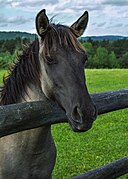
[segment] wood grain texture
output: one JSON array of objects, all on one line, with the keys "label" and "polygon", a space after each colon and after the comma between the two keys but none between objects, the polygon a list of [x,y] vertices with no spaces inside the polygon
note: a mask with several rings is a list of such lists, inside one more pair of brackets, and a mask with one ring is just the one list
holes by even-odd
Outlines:
[{"label": "wood grain texture", "polygon": [[[45,102],[37,101],[39,102],[33,102],[8,105],[4,106],[0,106],[0,137],[6,136],[7,135],[25,130],[34,128],[39,127],[44,125],[48,125],[65,122],[69,122],[66,116],[64,111],[55,103],[49,100]],[[127,108],[128,106],[128,89],[124,89],[124,90],[111,91],[102,93],[91,94],[91,96],[98,109],[98,115],[117,110]]]}]

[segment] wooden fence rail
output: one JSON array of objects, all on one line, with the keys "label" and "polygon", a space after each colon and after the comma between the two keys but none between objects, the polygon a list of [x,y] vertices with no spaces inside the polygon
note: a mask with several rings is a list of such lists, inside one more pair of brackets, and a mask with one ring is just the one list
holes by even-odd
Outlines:
[{"label": "wooden fence rail", "polygon": [[[59,106],[52,102],[48,100],[49,101],[41,102],[42,101],[34,102],[24,103],[9,105],[4,106],[0,106],[0,137],[1,137],[14,133],[22,131],[28,129],[30,129],[46,125],[58,123],[67,122],[68,121],[66,116],[64,112]],[[98,115],[120,109],[127,108],[128,106],[128,89],[113,91],[112,91],[101,93],[92,94],[91,96],[98,109]]]},{"label": "wooden fence rail", "polygon": [[116,178],[121,176],[127,173],[128,173],[128,157],[124,157],[126,158],[123,158],[119,160],[117,160],[111,163],[101,167],[95,169],[87,172],[83,174],[72,178],[73,179],[116,179]]}]

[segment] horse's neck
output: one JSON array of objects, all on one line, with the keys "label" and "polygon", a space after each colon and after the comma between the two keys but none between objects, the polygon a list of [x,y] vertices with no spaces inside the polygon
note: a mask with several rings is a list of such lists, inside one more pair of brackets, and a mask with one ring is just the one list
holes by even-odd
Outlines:
[{"label": "horse's neck", "polygon": [[41,128],[33,129],[14,134],[1,138],[0,143],[0,152],[1,150],[0,159],[0,178],[12,179],[17,178],[17,179],[24,178],[22,179],[31,178],[33,179],[38,178],[51,178],[51,174],[55,164],[56,152],[54,142],[51,133],[50,127],[43,127]]},{"label": "horse's neck", "polygon": [[[46,139],[51,138],[51,126],[47,126],[46,128],[45,126],[43,127],[37,128],[20,132],[19,133],[13,134],[3,138],[3,143],[5,139],[7,141],[4,145],[6,149],[7,148],[10,146],[12,146],[12,148],[18,148],[22,150],[26,149],[26,152],[32,153],[36,152],[34,151],[36,147],[36,151],[38,152],[42,152],[40,151],[43,150],[42,144],[44,147],[46,144]],[[41,100],[42,101],[46,101],[47,99],[44,94],[40,88],[41,87],[36,86],[33,84],[29,84],[29,86],[26,86],[26,91],[20,102],[26,102],[37,101]]]},{"label": "horse's neck", "polygon": [[[10,148],[13,152],[14,151],[18,150],[19,153],[23,153],[23,155],[27,154],[32,155],[38,153],[36,154],[40,153],[39,154],[45,151],[45,148],[49,147],[50,143],[50,142],[52,139],[51,130],[50,126],[46,126],[48,127],[42,127],[28,130],[24,131],[14,134],[1,138],[1,141],[3,141],[3,143],[1,147],[5,149],[6,150],[10,151],[11,154]],[[23,152],[24,150],[24,154]]]},{"label": "horse's neck", "polygon": [[[37,128],[24,131],[4,137],[0,139],[0,178],[8,178],[6,179],[15,178],[31,178],[32,174],[34,178],[50,178],[55,162],[55,147],[53,139],[51,133],[51,126],[46,126],[38,128]],[[42,91],[39,86],[32,84],[30,84],[25,88],[26,90],[21,100],[17,102],[22,102],[39,101],[39,100],[43,101],[47,101],[47,99]],[[10,176],[11,173],[11,178]]]},{"label": "horse's neck", "polygon": [[[48,141],[45,141],[49,138],[51,138],[51,126],[46,126],[48,127],[43,126],[45,127],[42,127],[26,131],[19,133],[19,137],[20,135],[23,141],[27,143],[28,140],[30,144],[29,146],[30,150],[32,150],[31,152],[35,150],[33,147],[36,147],[36,151],[40,152],[41,148],[42,150],[44,145],[45,146]],[[25,89],[27,89],[26,93],[22,99],[21,103],[22,102],[26,102],[27,100],[27,102],[36,101],[47,101],[47,99],[42,91],[38,86],[33,86],[35,85],[31,84]]]},{"label": "horse's neck", "polygon": [[28,84],[30,85],[26,87],[26,92],[23,97],[22,96],[21,102],[25,102],[38,101],[47,101],[47,98],[46,97],[40,88],[41,87],[35,86],[32,84]]}]

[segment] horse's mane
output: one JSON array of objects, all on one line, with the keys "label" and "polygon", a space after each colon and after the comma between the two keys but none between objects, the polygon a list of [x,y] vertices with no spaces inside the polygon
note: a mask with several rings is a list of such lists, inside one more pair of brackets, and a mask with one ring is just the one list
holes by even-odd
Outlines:
[{"label": "horse's mane", "polygon": [[9,69],[9,75],[5,77],[4,78],[3,80],[4,84],[2,88],[1,89],[1,98],[0,105],[10,104],[19,102],[20,100],[23,96],[24,92],[26,92],[26,84],[29,85],[30,83],[39,84],[40,84],[40,67],[38,57],[39,46],[37,38],[27,49],[23,51],[22,55],[19,56],[16,63]]},{"label": "horse's mane", "polygon": [[[8,76],[4,78],[4,84],[0,92],[1,92],[1,98],[0,105],[10,104],[20,102],[21,98],[25,97],[24,96],[24,93],[26,93],[26,86],[30,84],[31,83],[39,86],[41,85],[40,78],[40,64],[38,56],[39,50],[39,43],[37,38],[27,49],[23,51],[22,55],[19,56],[17,61],[10,70],[10,72]],[[55,49],[61,46],[63,48],[68,48],[70,47],[80,52],[83,51],[81,45],[77,40],[73,32],[74,31],[67,26],[66,26],[58,24],[57,25],[53,24],[50,24],[47,32],[43,40],[43,45],[44,43],[42,54],[45,59],[46,55],[50,56],[50,53],[51,49]]]}]

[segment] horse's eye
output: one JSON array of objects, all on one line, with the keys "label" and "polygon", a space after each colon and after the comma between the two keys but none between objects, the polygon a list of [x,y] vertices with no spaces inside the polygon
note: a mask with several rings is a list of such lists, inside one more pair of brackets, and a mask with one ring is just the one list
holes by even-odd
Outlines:
[{"label": "horse's eye", "polygon": [[54,59],[50,58],[52,57],[46,56],[46,62],[48,65],[52,65],[54,63]]}]

